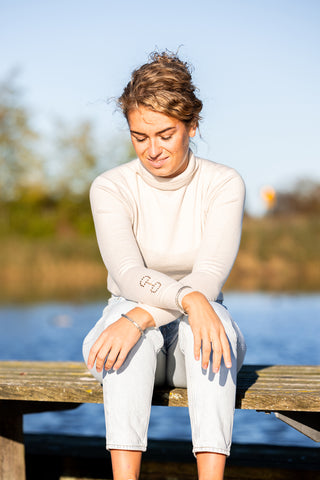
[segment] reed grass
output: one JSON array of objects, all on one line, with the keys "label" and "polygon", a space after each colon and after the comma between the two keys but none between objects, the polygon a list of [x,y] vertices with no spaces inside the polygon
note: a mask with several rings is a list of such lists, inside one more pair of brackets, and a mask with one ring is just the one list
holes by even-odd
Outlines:
[{"label": "reed grass", "polygon": [[[6,235],[1,239],[0,260],[0,303],[56,300],[66,300],[83,301],[105,299],[108,295],[106,284],[107,273],[100,256],[94,235],[81,236],[64,232],[51,237],[41,238],[31,238],[20,235]],[[223,290],[291,292],[320,292],[320,219],[316,218],[291,216],[285,218],[269,217],[258,219],[248,217],[244,219],[242,240],[238,256],[232,271]]]}]

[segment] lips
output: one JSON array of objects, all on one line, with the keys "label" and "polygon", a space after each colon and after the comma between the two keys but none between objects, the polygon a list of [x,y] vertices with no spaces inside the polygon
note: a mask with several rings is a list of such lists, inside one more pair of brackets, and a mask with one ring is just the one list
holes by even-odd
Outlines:
[{"label": "lips", "polygon": [[147,158],[148,162],[152,165],[153,168],[160,168],[165,164],[169,157],[164,157],[166,158],[157,159],[153,160],[149,158]]}]

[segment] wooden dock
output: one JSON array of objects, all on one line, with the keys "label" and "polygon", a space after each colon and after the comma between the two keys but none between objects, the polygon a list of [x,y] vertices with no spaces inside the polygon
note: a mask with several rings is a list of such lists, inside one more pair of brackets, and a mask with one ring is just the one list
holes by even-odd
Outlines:
[{"label": "wooden dock", "polygon": [[[24,414],[45,411],[63,410],[75,408],[82,403],[103,403],[101,386],[90,374],[83,363],[77,362],[25,362],[3,361],[0,365],[0,480],[25,480],[25,464],[22,419]],[[274,412],[277,417],[316,441],[320,441],[320,366],[288,366],[244,365],[238,375],[236,402],[236,408],[257,410],[269,413]],[[153,405],[188,406],[186,389],[166,387],[154,390]]]}]

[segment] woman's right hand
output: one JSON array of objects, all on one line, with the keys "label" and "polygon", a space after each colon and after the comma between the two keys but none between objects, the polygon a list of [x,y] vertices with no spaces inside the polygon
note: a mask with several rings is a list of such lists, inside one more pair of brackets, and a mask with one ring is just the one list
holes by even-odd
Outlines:
[{"label": "woman's right hand", "polygon": [[200,353],[202,350],[202,368],[206,370],[208,368],[211,352],[213,352],[212,369],[214,373],[218,373],[220,367],[222,355],[227,368],[231,368],[232,364],[229,342],[222,323],[220,319],[204,295],[199,292],[191,292],[183,297],[182,302],[182,307],[188,315],[188,319],[194,336],[194,355],[196,360],[200,360]]},{"label": "woman's right hand", "polygon": [[[113,369],[118,370],[122,365],[130,351],[141,337],[141,333],[137,327],[126,318],[122,317],[115,322],[108,326],[101,334],[91,348],[88,359],[87,365],[89,369],[93,368],[95,361],[97,372],[101,372],[103,367],[107,370]],[[154,321],[151,315],[140,307],[136,307],[129,312],[127,312],[128,316],[138,323],[143,330],[148,327],[154,326]]]}]

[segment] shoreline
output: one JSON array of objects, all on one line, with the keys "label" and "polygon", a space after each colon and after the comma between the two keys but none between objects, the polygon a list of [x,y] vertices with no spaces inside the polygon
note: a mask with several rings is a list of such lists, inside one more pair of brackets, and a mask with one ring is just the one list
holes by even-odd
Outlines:
[{"label": "shoreline", "polygon": [[[28,254],[21,262],[14,264],[8,263],[1,267],[0,278],[1,287],[0,294],[0,304],[9,303],[27,303],[31,301],[56,301],[73,300],[81,302],[93,300],[102,300],[110,297],[107,288],[107,272],[101,260],[73,259],[39,254],[35,259],[28,259]],[[229,277],[223,288],[223,292],[233,291],[242,292],[260,292],[282,294],[303,294],[320,292],[320,262],[309,262],[302,265],[294,265],[284,260],[274,258],[269,261],[258,261],[240,252]]]},{"label": "shoreline", "polygon": [[[14,292],[13,294],[5,296],[2,292],[0,295],[0,308],[5,308],[29,306],[38,304],[39,305],[47,303],[69,303],[79,305],[94,303],[106,303],[110,297],[109,291],[105,288],[98,291],[96,290],[88,292],[74,291],[66,291],[58,293],[52,291],[50,295],[46,293],[41,296],[41,292],[31,292],[34,294],[30,294],[29,290],[22,292]],[[261,290],[257,289],[255,290],[235,288],[236,289],[231,288],[222,290],[227,304],[228,295],[239,295],[243,294],[283,296],[292,297],[292,296],[299,297],[315,297],[320,296],[320,290],[277,290],[267,289]]]}]

